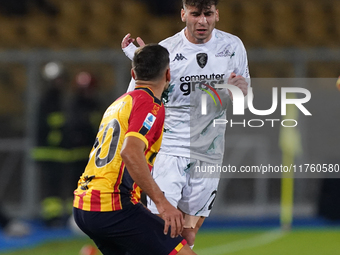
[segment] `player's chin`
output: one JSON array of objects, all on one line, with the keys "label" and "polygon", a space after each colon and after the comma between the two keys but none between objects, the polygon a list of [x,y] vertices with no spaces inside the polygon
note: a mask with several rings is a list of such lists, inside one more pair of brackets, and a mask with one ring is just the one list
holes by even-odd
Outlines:
[{"label": "player's chin", "polygon": [[203,34],[205,35],[201,34],[196,34],[196,40],[199,41],[205,41],[208,37],[208,35]]}]

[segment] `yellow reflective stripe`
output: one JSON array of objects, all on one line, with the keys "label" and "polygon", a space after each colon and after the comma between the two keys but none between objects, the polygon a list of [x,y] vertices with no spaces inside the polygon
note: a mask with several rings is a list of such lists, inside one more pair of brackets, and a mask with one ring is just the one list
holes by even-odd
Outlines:
[{"label": "yellow reflective stripe", "polygon": [[59,112],[51,112],[47,117],[47,121],[48,125],[55,128],[59,128],[63,126],[65,123],[66,119],[63,113]]},{"label": "yellow reflective stripe", "polygon": [[57,197],[47,197],[49,198],[45,198],[42,202],[42,215],[45,220],[52,219],[57,217],[61,217],[63,214],[63,202],[61,198]]},{"label": "yellow reflective stripe", "polygon": [[76,148],[69,150],[72,155],[72,159],[73,161],[77,161],[85,159],[88,159],[89,155],[90,152],[92,148],[88,147],[78,147],[80,148]]},{"label": "yellow reflective stripe", "polygon": [[32,158],[38,161],[51,161],[64,163],[78,161],[87,159],[91,149],[90,147],[82,147],[70,149],[53,148],[49,147],[37,147],[32,150],[31,155]]},{"label": "yellow reflective stripe", "polygon": [[47,140],[48,144],[52,146],[57,146],[61,143],[63,136],[61,131],[59,130],[52,130],[48,133]]}]

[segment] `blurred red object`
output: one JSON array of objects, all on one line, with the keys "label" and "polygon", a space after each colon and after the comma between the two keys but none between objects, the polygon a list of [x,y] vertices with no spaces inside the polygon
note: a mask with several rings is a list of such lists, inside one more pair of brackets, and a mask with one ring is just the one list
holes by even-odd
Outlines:
[{"label": "blurred red object", "polygon": [[76,75],[75,80],[77,87],[81,89],[86,89],[96,87],[97,84],[95,79],[93,75],[92,74],[88,72],[82,71]]},{"label": "blurred red object", "polygon": [[79,255],[97,255],[98,253],[98,252],[97,248],[91,245],[84,245],[81,249],[79,253]]}]

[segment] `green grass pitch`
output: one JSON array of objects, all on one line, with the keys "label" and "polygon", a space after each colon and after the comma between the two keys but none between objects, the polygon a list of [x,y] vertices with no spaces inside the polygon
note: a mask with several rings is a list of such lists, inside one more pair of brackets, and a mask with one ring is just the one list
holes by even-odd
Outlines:
[{"label": "green grass pitch", "polygon": [[[201,231],[198,235],[196,239],[194,250],[197,254],[204,255],[223,255],[227,254],[238,255],[326,255],[333,255],[340,254],[340,229],[305,229],[303,230],[294,230],[290,232],[282,232],[277,230],[239,231]],[[63,240],[46,243],[32,248],[19,250],[11,252],[1,253],[3,255],[78,255],[82,246],[86,244],[92,244],[92,241],[86,238],[77,238],[70,240]]]}]

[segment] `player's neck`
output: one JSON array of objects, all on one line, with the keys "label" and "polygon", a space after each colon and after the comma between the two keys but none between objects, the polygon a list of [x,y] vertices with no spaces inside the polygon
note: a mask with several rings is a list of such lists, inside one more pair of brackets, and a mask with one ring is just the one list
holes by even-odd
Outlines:
[{"label": "player's neck", "polygon": [[164,88],[164,86],[160,86],[159,83],[159,81],[146,81],[136,80],[136,87],[139,86],[143,87],[147,87],[153,92],[154,96],[160,100],[161,100],[161,96],[163,92]]}]

